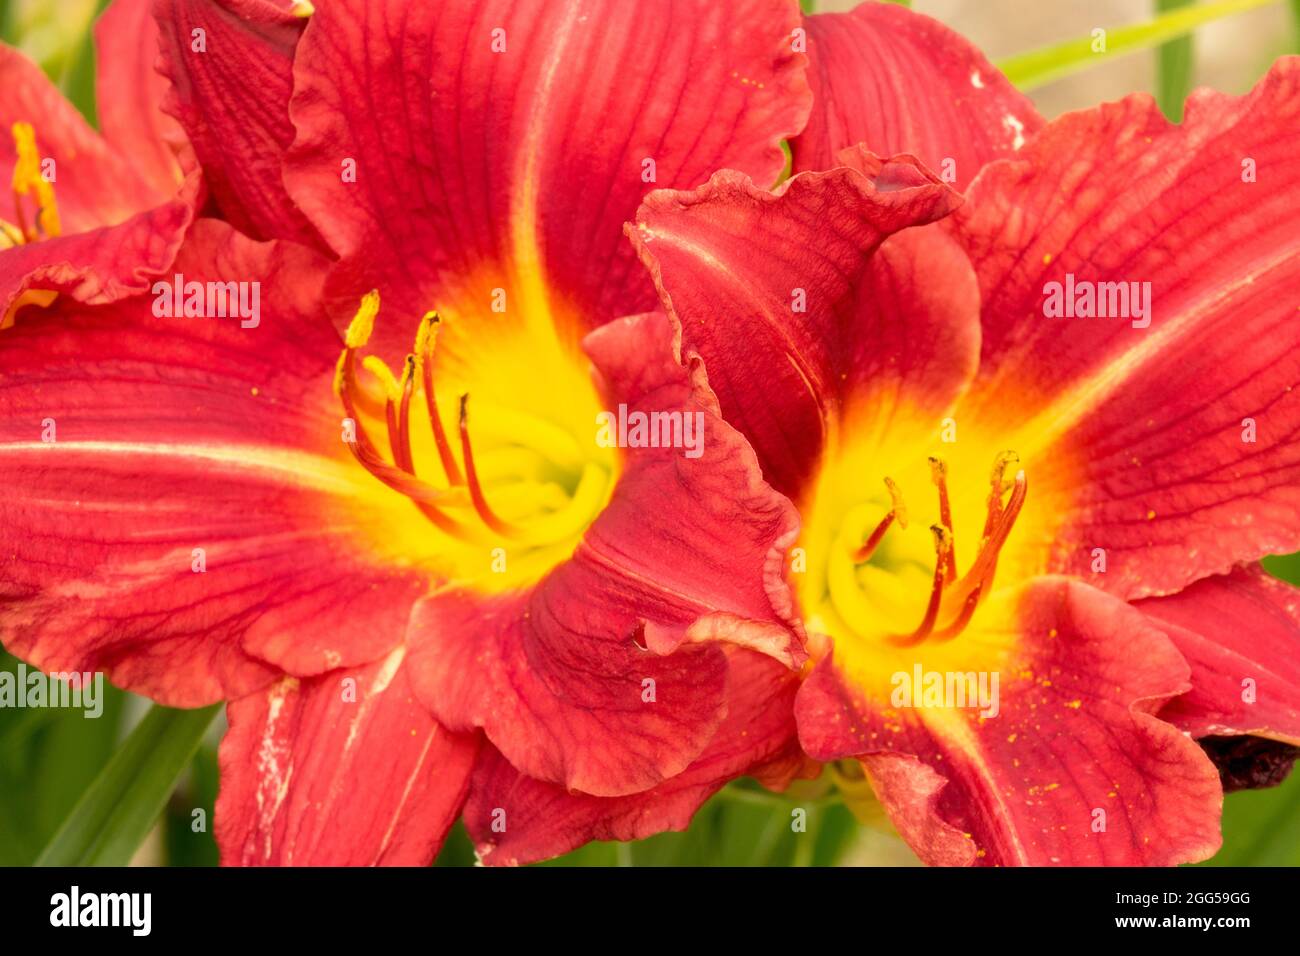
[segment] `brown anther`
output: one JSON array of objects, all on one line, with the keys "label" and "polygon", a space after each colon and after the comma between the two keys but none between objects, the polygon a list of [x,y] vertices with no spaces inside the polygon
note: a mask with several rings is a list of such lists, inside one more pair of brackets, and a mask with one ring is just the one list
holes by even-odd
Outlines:
[{"label": "brown anther", "polygon": [[891,499],[891,508],[901,529],[907,530],[908,525],[908,513],[900,491],[894,481],[886,476],[883,480]]}]

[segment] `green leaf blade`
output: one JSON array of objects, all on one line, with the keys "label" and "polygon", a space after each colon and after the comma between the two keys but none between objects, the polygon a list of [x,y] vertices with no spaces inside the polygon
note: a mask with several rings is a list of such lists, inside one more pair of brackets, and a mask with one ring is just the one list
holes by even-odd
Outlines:
[{"label": "green leaf blade", "polygon": [[1094,40],[1092,36],[1062,43],[1005,58],[996,65],[1020,90],[1028,90],[1128,53],[1159,46],[1184,36],[1201,26],[1219,19],[1271,4],[1278,0],[1218,0],[1214,2],[1187,6],[1165,12],[1145,23],[1106,30],[1104,52],[1093,51]]},{"label": "green leaf blade", "polygon": [[206,731],[219,710],[219,705],[197,710],[178,710],[154,705],[90,786],[37,859],[37,866],[126,866],[155,823],[181,774],[188,767]]}]

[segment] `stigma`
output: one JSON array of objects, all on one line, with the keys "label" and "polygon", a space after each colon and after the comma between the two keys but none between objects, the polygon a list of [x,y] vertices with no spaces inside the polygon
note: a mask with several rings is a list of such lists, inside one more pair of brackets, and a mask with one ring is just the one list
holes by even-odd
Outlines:
[{"label": "stigma", "polygon": [[[929,458],[931,477],[939,498],[939,523],[931,526],[935,554],[934,571],[928,599],[920,622],[910,632],[888,634],[885,640],[897,646],[912,646],[925,641],[941,642],[953,639],[966,628],[983,598],[990,592],[999,556],[1023,507],[1027,494],[1027,478],[1023,469],[1017,469],[1011,479],[1006,478],[1007,469],[1020,461],[1015,452],[1007,451],[996,456],[991,471],[984,527],[975,556],[964,574],[959,573],[955,534],[947,484],[947,465],[938,458]],[[906,509],[895,482],[884,478],[892,503],[890,510],[853,554],[854,563],[861,564],[869,560],[893,524],[906,528]]]}]

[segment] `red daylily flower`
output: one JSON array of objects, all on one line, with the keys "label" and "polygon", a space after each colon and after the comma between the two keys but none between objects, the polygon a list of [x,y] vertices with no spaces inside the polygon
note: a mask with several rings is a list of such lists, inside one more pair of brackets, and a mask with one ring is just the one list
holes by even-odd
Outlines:
[{"label": "red daylily flower", "polygon": [[[790,564],[815,663],[795,703],[801,744],[818,761],[857,758],[894,825],[926,862],[954,864],[1166,864],[1206,858],[1217,849],[1221,786],[1214,764],[1189,736],[1246,734],[1300,744],[1300,601],[1295,590],[1260,573],[1259,557],[1300,547],[1300,231],[1288,209],[1300,181],[1300,59],[1281,59],[1248,96],[1194,93],[1181,126],[1170,126],[1145,94],[1043,123],[980,54],[939,26],[902,9],[870,3],[849,15],[808,20],[815,106],[805,134],[793,142],[797,174],[773,194],[728,171],[693,192],[652,194],[629,229],[687,346],[702,354],[724,414],[755,446],[766,478],[798,504],[804,521]],[[1149,282],[1151,308],[1143,318],[1049,318],[1043,306],[1052,284]],[[980,710],[950,698],[920,699],[931,675],[1001,678],[997,705]],[[957,191],[935,173],[954,159]],[[882,161],[866,150],[917,152]],[[921,673],[916,699],[897,694]]]},{"label": "red daylily flower", "polygon": [[[681,348],[620,228],[652,186],[695,186],[723,166],[774,183],[784,163],[779,141],[801,127],[809,106],[803,56],[790,49],[798,8],[791,2],[691,3],[660,19],[627,4],[330,2],[304,19],[255,0],[161,0],[157,6],[167,98],[203,165],[221,221],[198,219],[173,265],[186,282],[259,282],[260,321],[159,318],[146,294],[95,307],[62,300],[0,334],[0,473],[11,493],[1,507],[0,637],[11,651],[45,669],[105,670],[117,684],[176,707],[230,700],[215,831],[224,863],[428,863],[465,801],[468,829],[488,862],[538,860],[599,836],[628,839],[684,824],[698,804],[729,779],[748,772],[779,785],[805,765],[789,719],[803,648],[781,562],[798,526],[791,504],[762,481],[752,449],[723,421],[698,356]],[[668,447],[606,448],[596,442],[596,413],[621,408],[699,422],[699,456]],[[57,441],[40,441],[44,419],[57,423]]]},{"label": "red daylily flower", "polygon": [[0,43],[0,135],[14,137],[14,155],[0,155],[0,180],[13,184],[13,208],[0,207],[0,330],[12,325],[18,309],[28,305],[45,306],[61,293],[86,304],[102,304],[143,291],[169,266],[191,221],[201,187],[185,139],[176,123],[161,111],[163,81],[153,70],[158,32],[149,14],[149,0],[115,0],[96,25],[97,89],[102,135],[89,127],[76,109],[25,55]]}]

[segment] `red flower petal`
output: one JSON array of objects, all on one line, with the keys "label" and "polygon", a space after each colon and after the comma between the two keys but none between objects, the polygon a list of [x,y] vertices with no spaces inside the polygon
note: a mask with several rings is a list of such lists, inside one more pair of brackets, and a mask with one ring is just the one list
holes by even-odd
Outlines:
[{"label": "red flower petal", "polygon": [[[774,182],[784,163],[778,142],[802,126],[809,104],[803,55],[792,52],[792,33],[799,21],[795,2],[693,0],[673,7],[672,16],[651,16],[625,0],[597,0],[580,6],[535,0],[462,0],[416,5],[401,0],[344,0],[319,5],[298,52],[292,113],[298,132],[285,175],[291,194],[350,267],[340,274],[340,294],[349,315],[359,294],[377,285],[393,315],[415,315],[453,303],[470,315],[485,313],[494,287],[535,311],[547,309],[574,338],[601,321],[654,307],[654,292],[619,233],[648,189],[696,186],[722,166],[741,169],[765,185]],[[405,349],[408,330],[389,326],[394,349]],[[340,176],[353,161],[356,181]]]},{"label": "red flower petal", "polygon": [[[256,239],[286,238],[324,249],[324,243],[285,191],[281,163],[295,133],[288,113],[293,81],[293,55],[306,21],[264,0],[159,0],[155,13],[162,30],[161,68],[170,82],[171,94],[164,105],[183,125],[201,162],[215,202],[227,220]],[[194,51],[194,33],[203,30],[205,51]]]},{"label": "red flower petal", "polygon": [[[0,250],[0,330],[12,324],[17,309],[34,301],[46,305],[50,297],[32,295],[42,290],[64,294],[87,304],[102,304],[143,290],[170,264],[191,221],[199,182],[197,171],[181,186],[179,197],[156,192],[112,146],[94,132],[35,64],[13,49],[0,45],[0,134],[0,183],[12,179],[15,155],[6,137],[13,122],[31,122],[42,158],[54,160],[55,193],[63,230],[62,236]],[[11,211],[0,206],[0,218],[13,219]]]},{"label": "red flower petal", "polygon": [[135,170],[160,197],[174,195],[184,179],[178,154],[186,142],[184,132],[176,121],[162,111],[162,100],[168,84],[155,68],[159,53],[159,29],[151,13],[151,0],[114,0],[95,25],[96,69],[96,107],[105,140],[121,155],[128,157]]},{"label": "red flower petal", "polygon": [[125,221],[137,213],[155,206],[171,195],[157,193],[133,169],[130,163],[86,123],[79,112],[46,77],[39,67],[19,51],[0,44],[0,181],[6,184],[3,218],[12,221],[7,184],[12,180],[16,152],[8,133],[15,122],[32,123],[42,158],[54,159],[54,186],[64,235]]},{"label": "red flower petal", "polygon": [[[51,296],[38,293],[59,293],[86,305],[101,305],[144,292],[172,263],[193,217],[193,198],[180,198],[145,211],[120,224],[56,237],[0,251],[0,332],[15,321],[19,309],[30,304],[46,305]],[[198,187],[197,179],[190,179],[188,192],[191,197]]]},{"label": "red flower petal", "polygon": [[[967,233],[983,295],[983,357],[975,394],[960,416],[1025,431],[1014,443],[1037,486],[1066,498],[1054,569],[1085,575],[1099,587],[1127,598],[1171,593],[1189,582],[1266,554],[1300,549],[1300,292],[1300,235],[1291,198],[1300,188],[1300,58],[1285,58],[1244,98],[1203,91],[1190,98],[1183,125],[1171,126],[1146,94],[1065,116],[1048,126],[1017,158],[990,165],[972,187],[959,219]],[[1077,282],[1150,283],[1149,328],[1133,327],[1141,318],[1047,318],[1048,282],[1066,283],[1068,274]],[[1095,547],[1107,551],[1106,574],[1091,574]],[[1253,168],[1259,182],[1242,181]]]},{"label": "red flower petal", "polygon": [[220,748],[221,788],[216,807],[215,833],[224,865],[429,865],[463,804],[476,749],[476,738],[451,734],[431,719],[411,693],[401,647],[385,658],[358,669],[335,671],[303,682],[287,677],[265,690],[232,702],[228,709],[230,728]]},{"label": "red flower petal", "polygon": [[644,792],[624,797],[602,798],[575,792],[519,774],[494,748],[486,748],[475,773],[464,817],[482,861],[491,865],[528,863],[559,855],[593,840],[636,840],[669,830],[685,830],[696,810],[728,781],[744,774],[767,775],[770,785],[786,784],[803,764],[794,734],[792,709],[797,680],[775,661],[739,649],[729,657],[727,715],[701,755],[681,773]]},{"label": "red flower petal", "polygon": [[918,404],[928,411],[944,409],[961,391],[973,371],[978,345],[976,288],[961,251],[939,233],[899,240],[879,258],[870,255],[890,233],[946,215],[961,199],[905,156],[884,163],[865,151],[847,151],[842,160],[854,167],[799,175],[771,194],[738,174],[722,171],[694,193],[655,192],[642,206],[629,233],[660,288],[665,307],[682,327],[685,342],[702,354],[728,421],[742,431],[758,452],[765,476],[779,490],[795,497],[814,473],[829,420],[849,404],[886,421],[900,392],[925,396]]},{"label": "red flower petal", "polygon": [[[152,296],[140,296],[97,310],[64,302],[0,334],[0,600],[0,639],[16,654],[52,670],[106,670],[118,684],[172,705],[193,706],[252,691],[275,676],[268,663],[301,676],[368,661],[387,652],[401,639],[411,604],[427,587],[419,568],[401,568],[380,554],[383,536],[410,513],[366,506],[375,482],[355,465],[340,439],[339,418],[330,385],[341,341],[318,311],[323,262],[299,247],[253,244],[223,224],[203,219],[178,257],[175,269],[191,281],[260,281],[262,313],[258,327],[243,329],[238,318],[156,318]],[[205,573],[195,573],[194,548],[204,548]]]},{"label": "red flower petal", "polygon": [[1135,605],[1166,632],[1192,667],[1192,690],[1170,702],[1161,712],[1161,717],[1197,737],[1212,735],[1257,735],[1300,745],[1300,591],[1253,566],[1196,582],[1176,595],[1139,602]]},{"label": "red flower petal", "polygon": [[795,171],[827,169],[835,164],[838,151],[861,142],[878,154],[912,153],[934,170],[946,171],[946,162],[951,160],[954,186],[963,190],[985,163],[1012,153],[1044,124],[1031,103],[970,42],[935,20],[890,3],[863,3],[848,14],[820,14],[805,18],[814,106],[806,127],[791,143]]},{"label": "red flower petal", "polygon": [[[998,714],[981,719],[977,710],[895,706],[892,700],[868,700],[827,657],[803,685],[796,706],[801,742],[812,757],[825,760],[859,755],[892,822],[926,862],[936,863],[1112,865],[1165,864],[1204,859],[1217,850],[1221,794],[1216,770],[1197,745],[1173,726],[1152,716],[1164,702],[1187,689],[1187,666],[1172,643],[1133,608],[1093,588],[1062,578],[1041,578],[1027,586],[1007,622],[977,630],[978,621],[945,650],[947,666],[972,671],[959,658],[968,651],[975,662],[986,643],[1014,634],[1015,643],[993,671],[999,674]],[[932,649],[923,643],[913,650],[924,674],[933,670]],[[1098,809],[1105,812],[1105,831],[1093,831]]]},{"label": "red flower petal", "polygon": [[[467,592],[442,592],[419,603],[413,619],[413,684],[440,721],[457,732],[479,727],[522,773],[592,794],[614,797],[647,789],[685,769],[702,752],[722,718],[726,659],[714,642],[725,641],[762,651],[793,667],[804,660],[789,590],[782,576],[785,550],[798,532],[793,506],[761,481],[752,451],[720,418],[697,359],[688,358],[689,372],[674,359],[668,321],[658,313],[613,322],[588,336],[588,349],[608,384],[610,407],[700,414],[705,425],[701,458],[689,458],[676,448],[628,449],[621,477],[608,506],[590,527],[573,555],[530,591],[490,598]],[[652,680],[654,702],[645,699]]]}]

